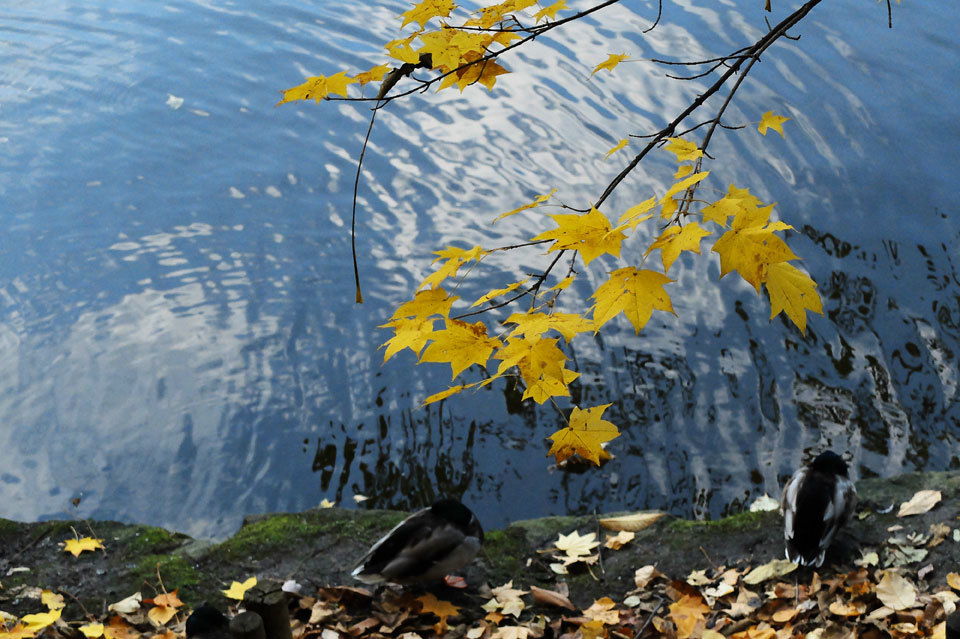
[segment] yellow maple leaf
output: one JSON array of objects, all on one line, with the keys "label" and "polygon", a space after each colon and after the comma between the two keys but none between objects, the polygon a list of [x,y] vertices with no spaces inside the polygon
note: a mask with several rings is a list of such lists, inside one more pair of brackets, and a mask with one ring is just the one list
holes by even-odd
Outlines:
[{"label": "yellow maple leaf", "polygon": [[547,454],[555,456],[558,463],[576,454],[590,461],[599,466],[601,454],[605,454],[601,445],[619,436],[619,431],[613,423],[602,419],[602,414],[610,404],[606,404],[584,410],[574,407],[570,416],[569,425],[559,430],[548,438],[554,442]]},{"label": "yellow maple leaf", "polygon": [[601,639],[606,636],[605,626],[602,620],[592,619],[580,625],[580,629],[583,639]]},{"label": "yellow maple leaf", "polygon": [[55,609],[44,613],[30,614],[23,616],[21,620],[26,626],[26,630],[35,633],[55,623],[61,617],[62,609]]},{"label": "yellow maple leaf", "polygon": [[678,639],[686,639],[692,635],[697,623],[705,620],[705,614],[711,611],[710,607],[706,605],[700,596],[684,595],[679,601],[675,602],[669,606],[669,616],[676,626]]},{"label": "yellow maple leaf", "polygon": [[773,111],[768,111],[763,114],[758,126],[758,131],[765,136],[769,127],[780,133],[781,137],[785,138],[782,126],[783,123],[791,119],[790,117],[775,115]]},{"label": "yellow maple leaf", "polygon": [[425,406],[440,401],[448,397],[461,392],[462,391],[477,385],[476,383],[471,384],[452,386],[445,390],[429,396],[422,401],[420,405]]},{"label": "yellow maple leaf", "polygon": [[574,558],[587,556],[592,554],[593,549],[599,546],[600,542],[596,540],[596,533],[589,533],[585,535],[581,535],[575,530],[566,535],[558,532],[558,538],[554,545],[557,550],[561,550],[569,557]]},{"label": "yellow maple leaf", "polygon": [[361,86],[371,82],[382,81],[383,77],[392,69],[389,65],[382,64],[373,67],[367,71],[355,75],[354,78]]},{"label": "yellow maple leaf", "polygon": [[26,639],[36,636],[37,631],[33,630],[21,623],[17,623],[14,627],[9,630],[4,630],[0,629],[0,639]]},{"label": "yellow maple leaf", "polygon": [[432,593],[428,593],[415,599],[421,603],[421,613],[431,613],[443,619],[453,616],[459,616],[459,612],[460,608],[445,600],[438,600]]},{"label": "yellow maple leaf", "polygon": [[414,8],[407,11],[402,14],[403,20],[401,29],[411,22],[416,22],[420,24],[421,28],[424,28],[429,20],[435,17],[448,17],[456,7],[452,0],[422,0],[422,2],[414,5]]},{"label": "yellow maple leaf", "polygon": [[574,276],[568,276],[553,286],[548,289],[548,291],[557,290],[563,290],[569,287],[569,286],[573,281],[575,279]]},{"label": "yellow maple leaf", "polygon": [[556,345],[558,341],[556,338],[525,337],[521,338],[511,338],[506,345],[500,348],[493,358],[502,360],[493,379],[505,375],[509,369],[516,366],[526,386],[522,399],[532,398],[538,403],[542,403],[552,396],[569,396],[568,384],[580,374],[564,368],[567,357]]},{"label": "yellow maple leaf", "polygon": [[759,292],[770,265],[798,258],[780,237],[773,234],[776,231],[794,228],[782,222],[768,223],[774,204],[766,207],[750,209],[741,209],[735,216],[730,229],[716,241],[712,250],[719,254],[721,262],[721,278],[734,269]]},{"label": "yellow maple leaf", "polygon": [[618,225],[613,231],[629,228],[633,231],[638,224],[653,217],[653,214],[646,214],[656,206],[657,201],[655,197],[652,197],[630,208],[619,218]]},{"label": "yellow maple leaf", "polygon": [[102,539],[96,539],[89,537],[78,539],[70,539],[65,541],[65,547],[63,551],[72,553],[77,558],[83,551],[93,551],[97,549],[103,549]]},{"label": "yellow maple leaf", "polygon": [[223,594],[228,598],[242,601],[244,597],[245,592],[257,584],[257,579],[255,576],[249,578],[243,582],[233,581],[228,589],[222,590]]},{"label": "yellow maple leaf", "polygon": [[555,188],[548,193],[539,195],[531,202],[512,210],[501,214],[494,219],[493,224],[501,219],[514,215],[522,211],[537,207],[542,203],[548,200],[558,190]]},{"label": "yellow maple leaf", "polygon": [[607,152],[605,157],[607,158],[614,153],[626,147],[629,142],[629,138],[624,138],[619,141],[617,145],[616,145]]},{"label": "yellow maple leaf", "polygon": [[79,627],[80,632],[89,639],[96,639],[104,634],[104,625],[101,623],[91,623]]},{"label": "yellow maple leaf", "polygon": [[41,602],[50,610],[58,610],[65,607],[65,603],[63,595],[57,594],[50,590],[43,590],[41,593]]},{"label": "yellow maple leaf", "polygon": [[597,65],[591,74],[591,76],[601,70],[605,69],[611,72],[618,64],[628,59],[629,55],[625,53],[623,54],[608,54],[608,59]]},{"label": "yellow maple leaf", "polygon": [[709,175],[709,171],[705,171],[703,172],[699,172],[677,182],[671,186],[660,201],[660,203],[664,203],[666,199],[671,197],[676,194],[685,191],[692,186],[703,180]]},{"label": "yellow maple leaf", "polygon": [[664,274],[651,270],[626,267],[614,271],[606,282],[599,287],[592,296],[596,301],[593,307],[594,331],[598,331],[600,327],[618,314],[622,312],[629,318],[637,334],[649,320],[653,310],[657,310],[674,313],[670,299],[662,285],[673,281]]},{"label": "yellow maple leaf", "polygon": [[[448,316],[452,305],[459,297],[448,295],[442,287],[435,287],[428,290],[418,291],[415,295],[413,300],[401,304],[394,313],[391,319],[407,318],[424,319],[431,315]],[[392,325],[388,323],[380,327],[387,327]]]},{"label": "yellow maple leaf", "polygon": [[578,314],[562,313],[545,314],[541,312],[528,312],[526,313],[514,313],[506,320],[508,324],[512,323],[517,325],[509,334],[510,336],[519,335],[525,335],[529,337],[538,337],[552,329],[558,331],[569,343],[578,333],[592,330],[593,326],[592,322]]},{"label": "yellow maple leaf", "polygon": [[432,336],[433,341],[424,350],[420,357],[420,362],[450,363],[452,368],[452,378],[456,378],[459,374],[473,364],[484,366],[495,348],[501,345],[500,340],[487,337],[486,327],[481,321],[471,324],[457,320],[446,319],[445,329],[435,332]]},{"label": "yellow maple leaf", "polygon": [[787,262],[783,262],[770,265],[767,270],[765,281],[771,304],[771,319],[784,310],[790,319],[805,335],[806,321],[806,309],[823,316],[822,301],[816,289],[817,285],[809,276]]},{"label": "yellow maple leaf", "polygon": [[412,48],[409,44],[399,45],[387,50],[390,57],[405,63],[414,64],[418,64],[420,59],[420,54]]},{"label": "yellow maple leaf", "polygon": [[675,154],[677,162],[690,161],[695,160],[702,156],[703,152],[697,147],[695,143],[688,141],[678,137],[667,138],[668,144],[664,147]]},{"label": "yellow maple leaf", "polygon": [[477,300],[471,305],[471,308],[477,306],[497,297],[498,297],[515,290],[527,282],[530,278],[525,278],[525,279],[511,284],[506,287],[489,291]]},{"label": "yellow maple leaf", "polygon": [[148,617],[155,626],[162,627],[166,625],[166,623],[176,615],[177,611],[175,607],[163,605],[158,605],[151,608],[148,612]]},{"label": "yellow maple leaf", "polygon": [[432,262],[445,260],[439,269],[425,278],[418,288],[418,290],[428,287],[434,287],[448,277],[455,277],[460,267],[465,263],[472,260],[480,260],[489,253],[479,246],[475,246],[470,249],[462,249],[448,245],[447,249],[434,252],[437,257]]},{"label": "yellow maple leaf", "polygon": [[660,249],[663,268],[666,273],[682,251],[690,251],[700,254],[700,242],[702,238],[712,234],[712,233],[703,229],[695,222],[691,222],[681,227],[674,225],[668,226],[646,251],[645,256],[654,250]]},{"label": "yellow maple leaf", "polygon": [[554,20],[556,19],[556,14],[561,10],[568,9],[565,0],[559,0],[553,4],[538,11],[533,17],[538,25],[542,19],[547,18]]},{"label": "yellow maple leaf", "polygon": [[567,249],[580,251],[586,265],[600,255],[606,253],[619,257],[621,242],[626,236],[622,233],[612,229],[607,216],[593,206],[587,214],[550,214],[559,228],[536,235],[532,241],[550,239],[556,240],[547,251]]},{"label": "yellow maple leaf", "polygon": [[482,54],[474,52],[468,52],[462,60],[466,63],[474,63],[448,76],[441,83],[438,90],[451,86],[455,83],[461,92],[472,84],[479,83],[491,90],[495,84],[497,76],[510,72],[491,59],[481,60]]},{"label": "yellow maple leaf", "polygon": [[388,361],[391,357],[404,348],[409,348],[418,356],[428,340],[432,338],[434,323],[435,319],[413,319],[401,318],[380,326],[380,328],[393,327],[395,335],[378,348],[386,348],[384,355],[384,362]]},{"label": "yellow maple leaf", "polygon": [[665,198],[660,201],[662,205],[661,216],[660,214],[661,219],[668,220],[672,219],[678,208],[678,202],[676,198]]},{"label": "yellow maple leaf", "polygon": [[132,625],[126,622],[122,617],[116,615],[110,618],[109,623],[104,629],[104,637],[107,639],[140,639],[141,633]]},{"label": "yellow maple leaf", "polygon": [[692,165],[679,165],[674,175],[674,180],[679,180],[685,177],[691,173],[694,168]]},{"label": "yellow maple leaf", "polygon": [[608,597],[602,597],[594,602],[591,606],[583,610],[584,616],[595,621],[599,621],[605,625],[613,625],[619,623],[619,611],[614,610],[615,602]]},{"label": "yellow maple leaf", "polygon": [[347,98],[347,86],[358,81],[347,76],[345,71],[341,71],[328,77],[322,75],[309,77],[300,85],[282,91],[283,97],[275,106],[298,100],[306,100],[313,99],[318,103],[330,94],[335,93]]}]

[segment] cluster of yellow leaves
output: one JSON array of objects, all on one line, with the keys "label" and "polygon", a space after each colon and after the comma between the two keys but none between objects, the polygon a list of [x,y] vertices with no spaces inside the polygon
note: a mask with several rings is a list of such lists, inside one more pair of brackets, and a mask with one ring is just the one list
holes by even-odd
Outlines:
[{"label": "cluster of yellow leaves", "polygon": [[[500,361],[496,372],[479,382],[458,384],[426,398],[425,404],[439,401],[464,390],[488,384],[510,373],[520,378],[525,386],[523,397],[542,403],[553,397],[569,397],[569,385],[579,374],[565,367],[567,359],[559,338],[544,336],[550,329],[558,332],[568,344],[581,332],[596,331],[622,313],[639,334],[656,311],[675,313],[666,285],[674,282],[666,274],[683,252],[701,254],[700,241],[714,234],[695,220],[677,221],[679,202],[708,177],[709,171],[696,172],[688,165],[679,168],[672,184],[661,197],[654,196],[626,209],[615,226],[597,206],[582,213],[547,214],[557,226],[532,237],[531,242],[548,242],[547,252],[576,251],[586,265],[605,255],[620,259],[624,240],[661,207],[660,219],[672,220],[647,247],[643,259],[658,250],[663,271],[631,265],[612,270],[590,295],[593,303],[587,314],[546,313],[536,307],[526,313],[514,313],[505,324],[517,326],[505,334],[493,335],[482,321],[470,323],[449,317],[457,297],[449,294],[440,286],[450,279],[456,280],[465,264],[474,267],[490,253],[478,245],[468,249],[450,247],[435,254],[439,266],[422,281],[413,300],[402,304],[384,326],[395,333],[385,344],[385,361],[407,347],[419,356],[419,362],[450,363],[453,379],[475,364],[485,368],[491,359]],[[771,300],[771,318],[783,311],[804,332],[807,310],[823,314],[815,282],[789,262],[799,259],[777,233],[793,228],[786,223],[770,220],[774,204],[766,205],[748,191],[731,184],[725,195],[701,208],[702,224],[712,223],[723,231],[711,249],[720,257],[721,277],[735,271],[759,292],[765,285]],[[609,457],[601,445],[620,435],[615,425],[600,418],[606,405],[583,410],[574,406],[568,425],[552,435],[550,453],[561,463],[575,454],[596,464]],[[476,307],[506,295],[519,297],[535,289],[526,279],[487,292],[471,305]],[[697,162],[703,152],[681,138],[670,138],[665,146],[680,162]],[[556,189],[496,218],[499,219],[537,207],[552,197]],[[571,275],[548,290],[561,290],[570,285],[576,275]]]},{"label": "cluster of yellow leaves", "polygon": [[[108,611],[113,614],[106,623],[92,622],[79,626],[79,631],[88,639],[131,639],[142,636],[137,626],[150,626],[153,630],[160,629],[166,631],[156,636],[171,639],[174,635],[166,626],[176,616],[183,604],[175,591],[161,594],[151,599],[143,599],[139,592],[108,606]],[[47,607],[48,612],[26,615],[10,629],[0,628],[0,639],[24,639],[36,636],[49,626],[56,626],[62,636],[73,636],[70,628],[61,618],[61,611],[65,607],[64,596],[45,589],[41,595],[41,603]]]},{"label": "cluster of yellow leaves", "polygon": [[[447,22],[458,6],[451,0],[422,0],[400,15],[402,29],[412,24],[419,27],[414,33],[385,43],[387,55],[396,62],[427,67],[444,76],[440,82],[438,90],[456,85],[461,91],[473,84],[480,84],[492,90],[498,76],[509,72],[496,62],[490,54],[495,52],[497,47],[505,47],[521,37],[511,17],[537,4],[536,0],[509,0],[480,9],[458,27]],[[348,97],[347,86],[356,83],[362,86],[374,82],[383,82],[391,68],[384,63],[350,77],[345,70],[330,76],[313,76],[306,79],[302,84],[283,91],[283,97],[276,105],[301,100],[322,100],[333,94]],[[533,18],[537,24],[546,19],[555,20],[559,11],[567,8],[565,0],[560,0],[535,12]],[[434,20],[441,22],[438,28],[428,29]]]}]

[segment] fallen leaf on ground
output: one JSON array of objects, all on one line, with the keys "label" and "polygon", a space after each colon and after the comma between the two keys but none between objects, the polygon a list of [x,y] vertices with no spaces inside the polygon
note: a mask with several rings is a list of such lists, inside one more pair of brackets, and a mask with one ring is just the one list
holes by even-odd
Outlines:
[{"label": "fallen leaf on ground", "polygon": [[915,606],[917,602],[916,592],[914,586],[902,576],[892,571],[887,570],[878,584],[876,590],[877,597],[884,605],[898,611],[909,609]]},{"label": "fallen leaf on ground", "polygon": [[530,590],[536,602],[541,604],[557,606],[571,610],[576,609],[568,597],[558,592],[552,590],[544,589],[531,585]]},{"label": "fallen leaf on ground", "polygon": [[921,490],[914,494],[910,500],[901,504],[897,517],[901,517],[922,514],[928,511],[941,501],[942,497],[941,491],[937,490]]},{"label": "fallen leaf on ground", "polygon": [[606,518],[599,520],[600,525],[609,530],[638,532],[648,527],[664,515],[664,512],[652,511],[646,511],[623,516]]}]

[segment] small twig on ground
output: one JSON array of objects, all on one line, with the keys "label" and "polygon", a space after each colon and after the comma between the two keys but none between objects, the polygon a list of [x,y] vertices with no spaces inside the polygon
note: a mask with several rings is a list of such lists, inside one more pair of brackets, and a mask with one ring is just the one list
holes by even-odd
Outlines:
[{"label": "small twig on ground", "polygon": [[699,548],[713,569],[719,574],[720,570],[717,566],[712,560],[702,545]]},{"label": "small twig on ground", "polygon": [[636,632],[633,639],[638,639],[651,622],[654,617],[663,603],[663,597],[659,596],[656,605],[640,628]]}]

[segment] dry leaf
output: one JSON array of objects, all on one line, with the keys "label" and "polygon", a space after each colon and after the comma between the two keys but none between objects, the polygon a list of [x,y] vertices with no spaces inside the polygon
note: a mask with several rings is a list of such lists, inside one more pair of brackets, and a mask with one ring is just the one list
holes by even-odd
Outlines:
[{"label": "dry leaf", "polygon": [[772,578],[782,576],[790,573],[797,569],[797,564],[784,559],[775,559],[750,571],[743,579],[744,583],[751,585],[755,585]]},{"label": "dry leaf", "polygon": [[650,526],[666,513],[655,511],[643,511],[623,516],[600,519],[599,524],[608,530],[638,532]]},{"label": "dry leaf", "polygon": [[631,531],[622,530],[616,535],[608,535],[603,545],[608,549],[617,550],[621,549],[625,544],[631,542],[635,537],[635,533]]},{"label": "dry leaf", "polygon": [[531,585],[530,590],[536,602],[542,604],[556,606],[572,610],[576,609],[568,597],[558,592],[541,588]]},{"label": "dry leaf", "polygon": [[900,517],[922,514],[928,511],[941,501],[942,497],[941,491],[935,490],[920,490],[909,500],[901,505],[897,516]]},{"label": "dry leaf", "polygon": [[650,582],[658,577],[663,576],[663,574],[652,565],[649,565],[639,568],[635,572],[635,584],[637,588],[645,588]]},{"label": "dry leaf", "polygon": [[912,608],[917,604],[917,600],[915,588],[908,580],[896,573],[888,570],[884,574],[876,589],[877,598],[886,606],[898,611]]},{"label": "dry leaf", "polygon": [[749,512],[760,512],[777,510],[781,507],[779,501],[764,493],[751,503],[749,507]]}]

